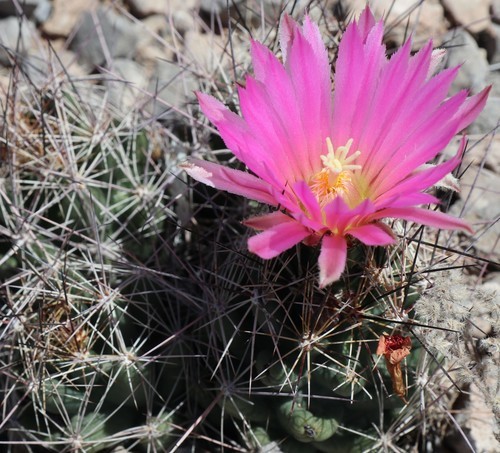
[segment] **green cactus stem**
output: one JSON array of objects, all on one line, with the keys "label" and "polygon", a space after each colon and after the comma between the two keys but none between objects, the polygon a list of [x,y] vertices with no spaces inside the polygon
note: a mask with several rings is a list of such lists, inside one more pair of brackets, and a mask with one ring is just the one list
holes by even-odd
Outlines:
[{"label": "green cactus stem", "polygon": [[277,412],[277,417],[284,429],[298,441],[306,443],[325,441],[335,434],[339,424],[336,417],[330,416],[318,416],[304,407],[301,401],[291,399],[279,405]]}]

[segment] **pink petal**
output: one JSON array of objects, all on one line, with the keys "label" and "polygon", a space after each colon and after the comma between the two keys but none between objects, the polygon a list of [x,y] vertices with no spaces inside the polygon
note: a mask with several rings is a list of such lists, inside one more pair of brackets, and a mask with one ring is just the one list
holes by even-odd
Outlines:
[{"label": "pink petal", "polygon": [[[414,133],[418,130],[423,130],[422,125],[431,115],[435,115],[438,108],[445,97],[452,82],[457,75],[458,69],[454,68],[442,72],[428,81],[424,86],[420,84],[414,85],[399,99],[397,104],[392,104],[390,92],[387,92],[386,102],[394,107],[382,125],[378,122],[379,132],[376,141],[371,144],[365,165],[364,170],[372,180],[376,177],[383,178],[390,169],[387,165],[388,158],[395,158],[398,151],[402,152],[402,148],[406,143],[406,150],[413,150],[416,141],[417,145],[424,135]],[[446,123],[437,123],[435,119],[430,125],[436,137],[437,128]],[[373,117],[374,127],[377,123],[377,117]],[[384,110],[382,98],[381,101],[381,109]],[[420,74],[419,78],[424,78],[425,74]],[[426,54],[430,56],[430,48]]]},{"label": "pink petal", "polygon": [[323,210],[325,215],[325,224],[333,231],[342,234],[347,227],[351,224],[355,224],[364,217],[374,212],[375,208],[371,200],[367,199],[354,208],[352,210],[341,197],[336,197],[333,201],[326,205]]},{"label": "pink petal", "polygon": [[[251,48],[254,65],[258,81],[262,83],[266,93],[263,102],[257,103],[255,98],[251,99],[249,104],[261,121],[259,111],[270,108],[274,113],[272,119],[275,124],[274,129],[279,131],[279,140],[287,146],[283,150],[285,157],[279,154],[273,144],[265,143],[268,150],[268,156],[278,161],[278,170],[285,158],[290,159],[293,164],[293,178],[290,182],[308,177],[313,173],[319,170],[320,164],[319,154],[316,147],[313,154],[313,146],[309,142],[316,144],[321,134],[317,127],[307,131],[303,123],[303,109],[296,94],[293,82],[283,66],[273,54],[266,47],[254,41]],[[252,126],[253,133],[262,140],[261,125]],[[244,103],[248,94],[246,90],[240,90]]]},{"label": "pink petal", "polygon": [[[376,143],[381,141],[391,123],[389,118],[394,110],[397,110],[408,91],[411,90],[410,82],[414,83],[406,77],[408,66],[410,60],[411,44],[409,40],[405,45],[396,52],[386,64],[382,65],[380,75],[374,76],[378,81],[378,85],[371,98],[369,108],[365,113],[365,123],[360,130],[351,130],[350,135],[357,138],[358,142],[355,146],[362,151],[367,150],[376,149]],[[365,152],[357,159],[359,164],[364,165],[370,153]]]},{"label": "pink petal", "polygon": [[316,197],[312,192],[308,184],[304,181],[300,181],[293,185],[293,190],[299,200],[303,205],[308,213],[309,213],[311,218],[319,222],[323,221],[322,220],[322,213],[321,208]]},{"label": "pink petal", "polygon": [[241,195],[247,198],[266,203],[273,206],[278,205],[272,193],[273,189],[268,183],[246,172],[236,170],[203,160],[192,158],[181,166],[192,178],[211,187],[227,191],[234,194]]},{"label": "pink petal", "polygon": [[358,20],[358,28],[364,41],[369,33],[371,29],[375,26],[376,22],[374,17],[369,6],[367,5],[361,14]]},{"label": "pink petal", "polygon": [[306,15],[303,26],[303,32],[304,36],[313,49],[315,55],[318,60],[323,60],[321,66],[329,66],[328,52],[325,47],[321,33],[317,24],[311,20],[310,16]]},{"label": "pink petal", "polygon": [[260,157],[280,179],[283,186],[288,182],[294,182],[298,179],[303,179],[302,170],[293,152],[294,147],[288,134],[289,125],[282,121],[281,112],[282,105],[275,105],[272,100],[265,84],[250,77],[246,77],[246,88],[238,87],[241,112],[253,136],[259,141],[261,148],[266,150],[266,155]]},{"label": "pink petal", "polygon": [[320,272],[319,282],[321,289],[328,285],[339,279],[346,265],[347,253],[347,243],[345,239],[342,235],[325,235],[322,240],[321,251],[318,261]]},{"label": "pink petal", "polygon": [[264,259],[274,258],[284,251],[292,247],[304,239],[312,233],[301,224],[290,218],[288,220],[274,226],[257,235],[251,237],[248,241],[248,247],[249,251]]},{"label": "pink petal", "polygon": [[[255,75],[255,79],[264,84],[270,86],[274,89],[277,88],[281,88],[279,83],[285,78],[286,73],[283,65],[274,53],[268,48],[259,42],[251,40],[251,54]],[[280,94],[291,93],[291,84],[286,80],[286,88],[282,88],[279,92]]]},{"label": "pink petal", "polygon": [[382,43],[383,33],[383,28],[382,23],[378,23],[370,32],[367,37],[364,46],[364,59],[362,69],[358,68],[359,72],[363,73],[363,78],[360,82],[359,92],[355,101],[355,105],[351,106],[352,114],[352,118],[350,122],[350,137],[355,138],[353,145],[357,150],[359,141],[368,122],[372,117],[374,109],[377,107],[374,101],[380,88],[379,81],[383,70],[388,64],[385,51],[385,47]]},{"label": "pink petal", "polygon": [[353,216],[349,207],[345,202],[342,197],[337,197],[326,205],[323,210],[325,215],[325,224],[333,231],[337,233],[342,234],[345,228]]},{"label": "pink petal", "polygon": [[326,138],[330,135],[332,119],[332,89],[330,75],[331,70],[326,49],[322,41],[318,27],[306,17],[302,30],[290,17],[285,15],[282,20],[280,29],[285,65],[283,66],[270,50],[258,42],[252,42],[251,51],[257,80],[247,78],[246,88],[239,89],[241,111],[253,135],[258,138],[261,147],[267,150],[265,161],[272,171],[282,173],[282,184],[292,185],[295,181],[306,180],[321,168],[320,154],[326,147]]},{"label": "pink petal", "polygon": [[369,217],[373,219],[388,218],[393,218],[407,220],[441,229],[451,229],[464,230],[473,233],[473,231],[469,224],[465,221],[443,213],[420,208],[411,207],[409,208],[393,208],[383,209]]},{"label": "pink petal", "polygon": [[340,146],[339,144],[345,144],[351,138],[349,124],[353,114],[352,111],[363,76],[363,72],[358,69],[362,68],[364,58],[363,47],[363,42],[356,29],[353,23],[346,28],[339,46],[337,59],[335,67],[334,86],[334,103],[333,107],[335,118],[331,140],[335,146]]},{"label": "pink petal", "polygon": [[[455,156],[455,157],[439,165],[431,167],[425,170],[416,172],[404,180],[399,182],[381,196],[377,197],[375,205],[380,206],[389,198],[395,196],[399,197],[424,190],[432,187],[441,180],[448,174],[455,169],[460,162],[460,156]],[[373,197],[378,195],[378,191],[373,193]]]},{"label": "pink petal", "polygon": [[[425,80],[427,64],[431,53],[431,47],[427,46],[411,59],[407,72],[400,85],[404,86],[404,90],[394,89],[394,84],[385,84],[383,94],[377,99],[378,106],[374,109],[374,113],[367,127],[366,139],[361,145],[362,149],[366,149],[368,153],[361,155],[358,163],[364,166],[364,170],[371,180],[381,172],[388,169],[386,164],[388,158],[392,158],[405,142],[409,143],[408,138],[413,135],[412,139],[419,140],[423,135],[415,135],[414,132],[428,117],[434,113],[444,99],[452,82],[457,74],[458,68],[450,69],[442,72],[422,85]],[[416,66],[412,63],[418,58],[423,67]],[[440,123],[431,123],[434,129]]]},{"label": "pink petal", "polygon": [[440,200],[434,196],[428,193],[416,192],[418,193],[411,193],[402,195],[400,194],[396,194],[389,198],[387,200],[384,196],[384,199],[376,200],[375,204],[378,211],[384,208],[395,208],[410,207],[419,205],[432,204],[440,204]]},{"label": "pink petal", "polygon": [[393,233],[391,229],[386,225],[380,223],[376,224],[368,224],[360,226],[355,228],[349,229],[347,233],[359,240],[365,244],[371,246],[382,246],[391,244],[395,243],[395,238]]},{"label": "pink petal", "polygon": [[[296,35],[289,50],[285,67],[294,89],[294,96],[298,105],[301,117],[300,123],[288,123],[289,131],[293,133],[295,128],[302,127],[305,135],[305,150],[301,150],[298,143],[294,148],[292,153],[307,152],[307,159],[302,158],[302,165],[307,164],[312,171],[318,171],[321,165],[319,155],[321,151],[326,149],[326,138],[331,134],[332,114],[332,87],[330,77],[331,68],[329,64],[328,57],[324,44],[316,39],[319,37],[319,31],[314,31],[311,24],[306,21],[305,27],[309,33],[312,45],[301,32]],[[310,176],[311,172],[305,171],[304,175]]]},{"label": "pink petal", "polygon": [[292,219],[288,216],[280,211],[276,211],[271,213],[260,216],[252,217],[244,221],[243,220],[243,224],[257,230],[267,230],[279,224],[290,222]]},{"label": "pink petal", "polygon": [[279,33],[280,45],[282,53],[283,62],[286,63],[287,61],[290,49],[294,43],[294,41],[299,35],[303,35],[312,48],[316,56],[321,59],[326,59],[326,64],[328,64],[328,55],[319,29],[316,23],[313,22],[307,14],[305,17],[303,26],[303,30],[301,31],[298,25],[289,15],[285,13],[282,18],[279,29]]},{"label": "pink petal", "polygon": [[[421,121],[418,127],[408,134],[404,141],[394,148],[393,152],[386,154],[384,163],[375,179],[371,181],[371,185],[377,187],[377,193],[382,193],[394,186],[421,165],[433,158],[444,149],[456,133],[457,122],[452,119],[453,115],[465,100],[466,93],[461,92],[446,101],[433,113],[427,116],[425,120]],[[386,165],[389,158],[393,165]]]},{"label": "pink petal", "polygon": [[262,178],[280,186],[282,181],[276,181],[276,178],[269,178],[269,173],[265,171],[268,167],[272,167],[272,175],[276,175],[276,168],[273,168],[272,162],[268,162],[268,152],[255,140],[243,118],[230,111],[220,102],[211,96],[201,93],[197,93],[200,106],[203,112],[208,118],[217,128],[226,145],[234,154],[238,159],[245,163],[250,170]]},{"label": "pink petal", "polygon": [[479,93],[475,95],[468,98],[463,104],[455,116],[459,118],[459,121],[457,125],[457,132],[461,131],[475,120],[479,114],[483,109],[486,103],[489,94],[491,90],[492,86],[488,86]]},{"label": "pink petal", "polygon": [[247,133],[248,129],[243,119],[239,116],[232,112],[219,101],[211,96],[203,93],[196,93],[202,111],[207,117],[218,129],[226,145],[230,149],[231,149],[240,160],[244,161],[244,155],[237,155],[241,145],[241,136]]},{"label": "pink petal", "polygon": [[282,17],[279,28],[279,37],[280,45],[282,53],[283,62],[286,62],[288,53],[289,50],[293,41],[294,37],[298,32],[298,27],[296,23],[289,15],[285,13]]}]

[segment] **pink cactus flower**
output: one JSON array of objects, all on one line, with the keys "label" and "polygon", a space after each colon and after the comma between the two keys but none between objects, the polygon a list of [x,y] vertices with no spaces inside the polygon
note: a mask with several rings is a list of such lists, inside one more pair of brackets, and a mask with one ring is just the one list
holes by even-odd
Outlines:
[{"label": "pink cactus flower", "polygon": [[232,112],[211,96],[197,93],[201,109],[218,130],[227,147],[245,164],[249,172],[240,171],[195,158],[184,165],[188,175],[205,184],[273,206],[275,210],[268,214],[248,219],[245,224],[262,232],[248,239],[248,249],[264,259],[272,258],[302,241],[310,245],[321,244],[319,259],[319,284],[323,287],[339,279],[345,267],[348,246],[354,239],[368,245],[388,245],[395,242],[394,234],[383,219],[403,219],[442,229],[472,230],[463,220],[418,206],[438,202],[436,198],[425,191],[440,181],[458,165],[465,146],[464,139],[455,157],[436,166],[425,164],[442,151],[454,136],[473,121],[484,107],[489,88],[472,97],[464,90],[448,99],[447,92],[459,69],[454,67],[433,75],[442,52],[433,52],[431,41],[413,56],[410,40],[388,59],[382,40],[384,29],[367,8],[357,21],[348,26],[339,45],[332,89],[331,66],[318,27],[307,16],[302,27],[285,15],[280,25],[280,41],[283,64],[268,48],[252,40],[251,51],[255,75],[247,77],[245,86],[238,88],[241,116]]}]

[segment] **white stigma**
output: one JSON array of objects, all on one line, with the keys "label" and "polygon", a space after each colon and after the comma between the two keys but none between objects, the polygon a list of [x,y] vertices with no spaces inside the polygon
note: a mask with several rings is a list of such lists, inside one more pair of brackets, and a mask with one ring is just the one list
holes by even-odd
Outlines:
[{"label": "white stigma", "polygon": [[346,170],[350,171],[359,170],[363,167],[360,165],[352,164],[362,152],[357,151],[347,157],[354,139],[349,139],[345,146],[341,146],[334,150],[331,140],[328,136],[326,139],[328,151],[327,155],[320,156],[324,167],[334,174],[338,174]]}]

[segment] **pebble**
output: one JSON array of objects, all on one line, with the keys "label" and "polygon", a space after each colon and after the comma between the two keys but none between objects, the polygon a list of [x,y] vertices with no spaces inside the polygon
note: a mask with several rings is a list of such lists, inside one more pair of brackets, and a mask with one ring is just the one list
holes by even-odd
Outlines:
[{"label": "pebble", "polygon": [[24,21],[20,18],[12,16],[4,19],[0,19],[0,64],[4,66],[11,66],[14,58],[22,57],[26,55],[28,51],[33,49],[35,45],[33,37],[37,36],[36,30],[34,24],[28,21]]},{"label": "pebble", "polygon": [[[500,162],[500,137],[486,136],[483,140],[483,134],[470,137],[468,152],[465,155],[461,168],[466,170],[460,179],[460,199],[450,208],[450,214],[463,217],[472,224],[475,233],[471,241],[475,251],[481,256],[494,261],[500,261],[500,222],[496,221],[500,215],[500,206],[498,202],[500,183],[500,176],[498,162]],[[458,148],[459,138],[455,138],[443,154],[454,154]],[[496,119],[500,118],[500,112]]]},{"label": "pebble", "polygon": [[40,1],[38,5],[35,9],[33,13],[33,17],[34,21],[38,24],[44,23],[49,17],[51,13],[52,9],[52,4],[49,0]]},{"label": "pebble", "polygon": [[155,14],[143,19],[140,23],[146,30],[141,34],[146,34],[155,35],[159,37],[163,37],[171,33],[171,27],[167,17],[162,14]]},{"label": "pebble", "polygon": [[166,14],[168,10],[170,1],[168,0],[125,0],[125,4],[130,8],[131,13],[137,17],[141,18],[156,14]]},{"label": "pebble", "polygon": [[[484,108],[476,120],[469,128],[470,133],[479,134],[488,134],[490,133],[500,126],[500,96],[496,95],[490,95],[488,99]],[[497,172],[500,168],[500,167],[496,167]]]},{"label": "pebble", "polygon": [[139,26],[123,16],[118,14],[112,10],[100,7],[94,12],[86,12],[82,15],[82,19],[70,43],[70,49],[77,53],[84,62],[91,66],[111,66],[112,59],[122,57],[129,58],[135,55],[139,39]]},{"label": "pebble", "polygon": [[158,60],[152,72],[152,76],[148,84],[148,89],[151,100],[149,104],[150,113],[156,118],[164,120],[168,118],[174,118],[181,115],[180,110],[185,107],[186,103],[194,100],[194,91],[198,88],[198,84],[194,77],[188,70],[181,68],[178,64],[167,61]]},{"label": "pebble", "polygon": [[500,23],[500,0],[492,0],[491,11],[491,17],[493,22],[496,23]]},{"label": "pebble", "polygon": [[[500,25],[498,24],[493,23],[491,27],[492,33],[492,35],[495,39],[494,47],[494,51],[492,56],[490,59],[493,64],[496,63],[500,63]],[[499,71],[500,69],[500,64],[498,66],[497,64]]]},{"label": "pebble", "polygon": [[[83,78],[88,75],[88,68],[82,66],[78,58],[77,54],[66,48],[65,42],[64,38],[51,41],[53,52],[50,52],[48,60],[56,72],[63,74],[67,74],[72,77]],[[49,69],[48,73],[51,73]]]},{"label": "pebble", "polygon": [[48,18],[41,26],[42,31],[49,37],[68,37],[79,21],[83,12],[93,11],[97,8],[98,0],[86,0],[85,2],[79,1],[53,0],[51,15]]},{"label": "pebble", "polygon": [[229,2],[229,7],[234,6],[232,7],[236,6],[242,2],[242,0],[236,0],[228,2],[225,0],[200,0],[200,11],[205,13],[214,14],[219,14],[223,13],[227,10]]},{"label": "pebble", "polygon": [[185,33],[191,30],[196,32],[199,28],[198,21],[194,12],[183,10],[176,10],[171,14],[172,22],[176,31],[184,37]]},{"label": "pebble", "polygon": [[473,33],[477,33],[489,28],[491,24],[490,13],[490,9],[492,6],[492,0],[440,0],[448,16],[455,25],[463,26],[469,31]]},{"label": "pebble", "polygon": [[448,49],[446,58],[448,68],[462,65],[460,70],[452,85],[451,93],[455,93],[462,89],[471,89],[472,93],[477,93],[487,85],[486,80],[490,72],[485,50],[480,48],[477,43],[467,30],[463,29],[454,29],[445,35],[445,42]]},{"label": "pebble", "polygon": [[185,57],[198,72],[208,75],[223,67],[227,67],[229,60],[228,50],[225,39],[221,36],[210,34],[203,34],[196,31],[188,31],[185,36],[184,40],[185,52]]},{"label": "pebble", "polygon": [[178,11],[195,11],[199,10],[200,6],[200,0],[169,0],[168,5],[168,10],[167,14],[170,15]]},{"label": "pebble", "polygon": [[137,25],[140,30],[138,34],[139,38],[135,56],[136,61],[149,67],[151,63],[158,59],[171,60],[175,60],[175,46],[173,40],[173,36],[175,32],[171,29],[171,25],[166,16],[162,15],[153,15],[144,19]]},{"label": "pebble", "polygon": [[108,90],[110,102],[122,111],[129,111],[137,107],[137,103],[141,97],[144,97],[144,90],[146,89],[148,80],[142,66],[138,63],[130,59],[122,58],[117,58],[113,61],[113,65],[106,77],[104,85]]},{"label": "pebble", "polygon": [[16,2],[12,0],[0,0],[0,17],[15,16],[22,14],[28,19],[32,18],[44,20],[48,12],[50,12],[51,5],[48,0],[20,0]]}]

